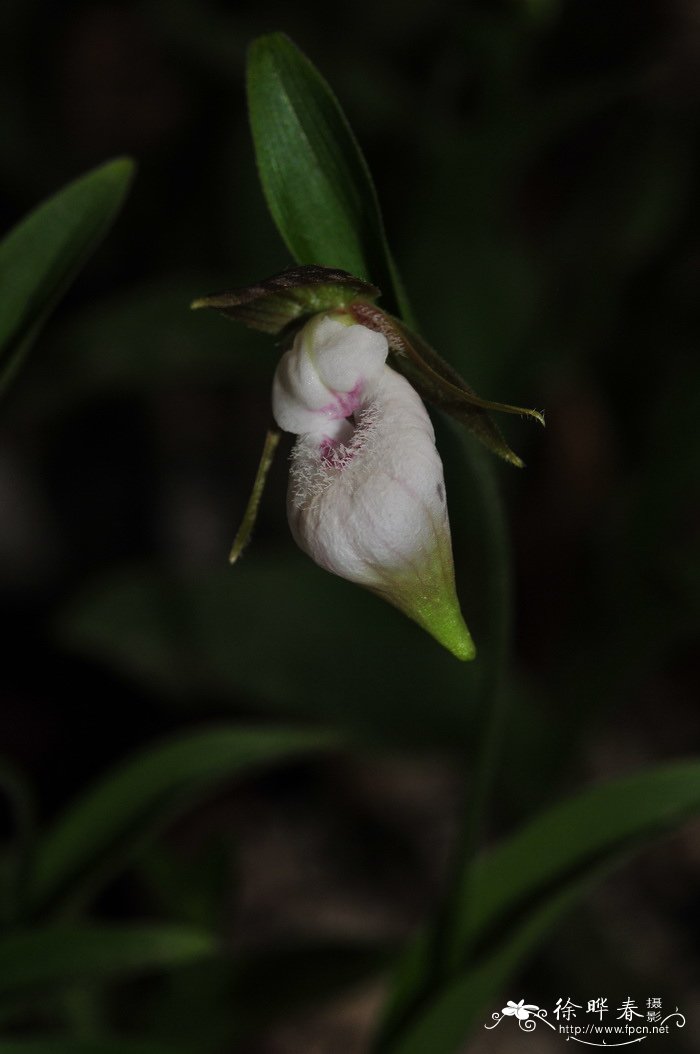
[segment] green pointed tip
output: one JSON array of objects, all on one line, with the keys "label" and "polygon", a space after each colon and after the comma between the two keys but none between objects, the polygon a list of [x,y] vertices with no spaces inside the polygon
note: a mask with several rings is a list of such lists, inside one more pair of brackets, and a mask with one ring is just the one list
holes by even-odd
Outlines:
[{"label": "green pointed tip", "polygon": [[510,464],[517,468],[525,468],[525,462],[509,448],[506,448],[507,452],[503,454],[504,459]]},{"label": "green pointed tip", "polygon": [[476,656],[476,648],[470,633],[460,613],[458,620],[441,628],[441,634],[434,633],[435,638],[460,661],[473,661]]},{"label": "green pointed tip", "polygon": [[104,163],[102,167],[102,170],[116,176],[121,179],[128,180],[132,180],[136,172],[136,162],[129,156],[123,155]]},{"label": "green pointed tip", "polygon": [[461,661],[470,661],[476,657],[476,649],[470,633],[462,615],[455,587],[451,552],[448,548],[441,553],[437,549],[435,554],[416,575],[415,567],[406,575],[387,575],[384,588],[374,590],[415,622],[445,648]]},{"label": "green pointed tip", "polygon": [[437,599],[411,612],[411,617],[439,643],[461,661],[472,661],[476,656],[476,649],[471,635],[462,615],[456,596]]},{"label": "green pointed tip", "polygon": [[247,50],[248,56],[250,62],[265,55],[266,52],[279,51],[285,51],[297,54],[299,50],[287,34],[282,31],[274,31],[259,36],[250,43]]}]

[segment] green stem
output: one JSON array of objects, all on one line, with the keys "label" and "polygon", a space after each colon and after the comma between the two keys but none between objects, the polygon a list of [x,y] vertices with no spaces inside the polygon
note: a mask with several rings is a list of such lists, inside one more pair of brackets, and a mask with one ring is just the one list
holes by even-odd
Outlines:
[{"label": "green stem", "polygon": [[[402,991],[396,1005],[390,1008],[374,1041],[373,1054],[386,1054],[410,1032],[413,1024],[432,997],[456,975],[469,955],[475,931],[476,911],[473,894],[474,884],[473,865],[481,844],[488,817],[507,714],[506,674],[511,632],[511,564],[506,520],[495,471],[490,455],[452,423],[447,422],[452,434],[457,436],[467,461],[475,506],[480,510],[480,544],[488,587],[485,621],[490,649],[481,693],[485,716],[471,785],[465,791],[464,819],[452,863],[446,895],[424,941],[417,942],[403,963]],[[486,644],[480,648],[480,655],[486,655]]]},{"label": "green stem", "polygon": [[490,805],[507,718],[507,666],[511,640],[512,602],[510,550],[505,512],[494,469],[488,455],[467,438],[463,442],[470,464],[472,477],[477,487],[475,498],[482,510],[484,529],[484,547],[487,581],[489,582],[487,624],[490,628],[491,654],[483,692],[485,716],[472,782],[465,795],[464,819],[459,843],[454,856],[448,892],[438,916],[435,929],[434,958],[436,980],[452,976],[468,956],[474,925],[474,907],[472,894],[473,866],[488,822]]},{"label": "green stem", "polygon": [[271,428],[267,431],[265,441],[252,491],[245,511],[242,523],[236,535],[229,557],[229,561],[232,565],[238,560],[250,540],[257,517],[260,503],[267,479],[281,435],[276,429]]}]

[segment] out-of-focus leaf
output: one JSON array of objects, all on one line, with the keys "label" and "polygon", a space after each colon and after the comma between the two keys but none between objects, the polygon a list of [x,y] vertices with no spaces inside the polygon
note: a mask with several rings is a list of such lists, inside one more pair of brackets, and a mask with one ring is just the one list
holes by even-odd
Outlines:
[{"label": "out-of-focus leaf", "polygon": [[387,245],[377,198],[368,167],[346,119],[332,91],[316,69],[285,35],[277,33],[257,38],[250,47],[248,66],[248,95],[250,118],[260,178],[271,214],[290,251],[298,262],[340,268],[380,286],[389,309],[405,315],[398,279]]},{"label": "out-of-focus leaf", "polygon": [[475,866],[472,884],[465,889],[464,920],[471,924],[462,934],[463,941],[482,939],[488,928],[534,897],[543,897],[560,882],[567,882],[571,874],[627,847],[634,848],[641,842],[676,826],[700,808],[700,761],[688,760],[590,788],[536,817],[519,832],[482,858]]},{"label": "out-of-focus leaf", "polygon": [[120,159],[101,166],[70,184],[39,206],[14,228],[0,243],[0,390],[5,388],[48,315],[83,264],[105,235],[123,201],[133,174],[133,163],[127,159]]},{"label": "out-of-focus leaf", "polygon": [[[628,561],[639,561],[646,570],[650,560],[666,560],[670,554],[676,553],[684,534],[693,550],[694,533],[691,527],[697,482],[700,477],[700,433],[696,426],[700,413],[700,364],[690,356],[669,380],[645,415],[647,430],[639,468],[627,485],[627,531],[619,542]],[[688,530],[683,530],[683,523],[688,523]]]},{"label": "out-of-focus leaf", "polygon": [[95,882],[111,874],[116,862],[123,864],[136,844],[156,825],[191,806],[201,794],[228,779],[307,753],[337,745],[338,738],[324,731],[278,727],[244,727],[226,725],[190,733],[143,751],[120,765],[89,791],[59,819],[38,846],[34,876],[29,899],[34,908],[40,907],[75,880]]},{"label": "out-of-focus leaf", "polygon": [[210,288],[218,277],[207,272],[174,272],[126,290],[120,290],[85,306],[50,328],[50,355],[39,356],[31,363],[32,381],[30,396],[22,385],[18,393],[43,415],[62,412],[73,403],[103,395],[121,395],[153,390],[167,383],[183,383],[202,387],[239,386],[246,380],[266,384],[274,368],[274,352],[267,338],[252,331],[233,329],[214,317],[187,311],[187,305],[199,288]]},{"label": "out-of-focus leaf", "polygon": [[507,942],[490,955],[485,956],[475,966],[460,973],[422,1006],[399,1034],[377,1044],[372,1051],[379,1054],[447,1054],[461,1049],[468,1034],[481,1023],[490,1022],[492,1009],[490,1002],[501,993],[510,976],[542,940],[554,924],[587,892],[597,879],[604,877],[608,869],[598,866],[585,878],[566,887],[512,928]]},{"label": "out-of-focus leaf", "polygon": [[141,854],[137,866],[139,879],[149,890],[160,914],[179,922],[211,929],[217,929],[230,898],[233,870],[231,861],[232,847],[225,844],[224,837],[211,838],[195,855],[194,859],[184,858],[162,843],[155,844]]},{"label": "out-of-focus leaf", "polygon": [[73,1040],[59,1037],[23,1040],[0,1040],[0,1054],[183,1054],[184,1048],[170,1046],[166,1044],[125,1040]]},{"label": "out-of-focus leaf", "polygon": [[[429,938],[414,946],[400,966],[396,988],[377,1050],[405,1054],[431,1050],[431,1054],[448,1054],[457,1049],[485,998],[495,996],[511,968],[535,947],[548,928],[604,870],[632,853],[654,836],[672,829],[700,809],[700,761],[686,761],[592,788],[546,811],[478,860],[464,881],[459,937],[465,958],[464,970],[429,996],[430,1007],[425,1008],[425,986],[430,983]],[[462,1024],[447,1028],[441,1002],[451,1003],[454,991],[462,992]]]},{"label": "out-of-focus leaf", "polygon": [[33,794],[23,775],[5,759],[0,759],[0,795],[7,800],[14,828],[12,844],[8,845],[0,860],[0,918],[4,924],[13,923],[21,914],[33,861],[36,838],[36,820]]},{"label": "out-of-focus leaf", "polygon": [[85,979],[91,981],[178,967],[214,956],[219,950],[217,942],[210,933],[197,928],[171,925],[147,926],[94,926],[56,927],[15,932],[0,939],[0,999],[15,995],[20,991]]},{"label": "out-of-focus leaf", "polygon": [[[235,698],[268,711],[327,719],[375,741],[443,745],[462,751],[472,742],[479,673],[462,669],[418,627],[368,593],[319,569],[293,549],[285,559],[255,547],[232,569],[193,576],[164,576],[150,569],[127,568],[94,585],[65,612],[58,629],[63,644],[113,665],[147,685],[183,702],[201,700],[202,696],[228,701]],[[273,642],[263,663],[259,662],[261,634]],[[472,606],[475,624],[481,625],[479,596]],[[338,647],[344,650],[343,676],[338,676]],[[430,699],[430,722],[426,722],[426,699]]]}]

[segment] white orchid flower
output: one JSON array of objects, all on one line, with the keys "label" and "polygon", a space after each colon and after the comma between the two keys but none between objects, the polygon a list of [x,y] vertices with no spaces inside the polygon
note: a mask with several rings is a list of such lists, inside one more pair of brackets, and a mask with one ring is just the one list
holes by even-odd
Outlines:
[{"label": "white orchid flower", "polygon": [[[406,613],[461,659],[473,659],[475,650],[457,601],[442,466],[435,444],[432,425],[420,397],[428,400],[471,431],[476,439],[510,464],[522,467],[522,460],[512,451],[488,412],[497,411],[528,416],[545,424],[541,412],[481,398],[431,346],[403,322],[375,304],[382,291],[365,280],[338,269],[309,264],[295,266],[248,286],[195,299],[192,308],[212,308],[253,329],[284,338],[292,326],[303,326],[276,369],[273,385],[273,414],[280,429],[296,434],[288,497],[289,524],[299,545],[323,568],[373,590]],[[280,432],[268,429],[252,490],[230,553],[231,564],[238,560],[250,540]],[[385,364],[390,351],[400,374]]]},{"label": "white orchid flower", "polygon": [[473,659],[475,650],[457,601],[442,464],[435,446],[433,428],[422,401],[407,380],[386,365],[388,346],[385,336],[361,325],[319,314],[299,331],[292,347],[279,362],[273,382],[273,414],[279,427],[298,436],[293,452],[288,497],[288,519],[296,542],[317,564],[335,574],[373,590],[406,613],[461,659]]}]

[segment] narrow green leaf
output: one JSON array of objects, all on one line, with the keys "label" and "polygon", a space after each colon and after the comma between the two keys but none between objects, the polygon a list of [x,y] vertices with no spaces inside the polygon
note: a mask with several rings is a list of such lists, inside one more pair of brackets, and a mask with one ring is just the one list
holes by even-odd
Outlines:
[{"label": "narrow green leaf", "polygon": [[473,899],[473,905],[464,904],[465,913],[479,920],[476,933],[462,932],[464,945],[484,936],[487,929],[506,915],[538,897],[543,898],[559,883],[568,881],[570,875],[611,853],[616,854],[627,844],[633,847],[655,835],[672,828],[700,809],[700,761],[681,762],[593,787],[537,816],[520,831],[477,862],[472,886],[464,891]]},{"label": "narrow green leaf", "polygon": [[597,880],[605,876],[611,868],[601,866],[585,878],[568,886],[556,894],[509,933],[509,939],[492,954],[485,957],[473,968],[463,970],[449,983],[423,1005],[400,1034],[375,1048],[383,1054],[452,1054],[462,1048],[466,1037],[481,1024],[490,1023],[491,1001],[500,995],[509,978],[560,918],[566,914]]},{"label": "narrow green leaf", "polygon": [[183,1048],[157,1043],[113,1039],[109,1040],[73,1040],[58,1038],[0,1041],[0,1054],[182,1054]]},{"label": "narrow green leaf", "polygon": [[202,794],[226,780],[305,753],[337,745],[337,738],[323,731],[273,726],[251,728],[226,725],[188,734],[145,750],[118,766],[62,816],[39,844],[30,901],[37,909],[77,879],[96,883],[111,875],[115,866],[123,865],[138,844],[152,829],[187,808]]},{"label": "narrow green leaf", "polygon": [[241,525],[234,540],[228,559],[231,564],[236,563],[250,540],[255,524],[268,473],[271,467],[281,434],[278,430],[269,429],[267,433],[254,483]]},{"label": "narrow green leaf", "polygon": [[284,34],[276,33],[256,39],[249,50],[247,83],[250,119],[260,178],[270,212],[288,248],[298,262],[340,268],[376,284],[384,291],[389,309],[405,315],[407,309],[386,240],[376,193],[364,158],[339,103],[318,71]]},{"label": "narrow green leaf", "polygon": [[15,932],[0,939],[0,998],[26,990],[83,980],[105,979],[176,967],[199,961],[216,955],[219,949],[215,937],[201,929],[183,926],[121,926],[94,926],[56,927]]},{"label": "narrow green leaf", "polygon": [[[430,1049],[431,1054],[451,1054],[461,1043],[475,1014],[481,1011],[480,999],[495,995],[511,968],[535,947],[550,925],[612,865],[626,858],[654,836],[671,829],[700,809],[700,761],[686,761],[592,788],[534,818],[524,828],[481,857],[466,876],[462,892],[462,928],[456,934],[463,953],[464,969],[438,992],[427,993],[423,987],[430,970],[424,960],[431,942],[423,939],[412,948],[400,966],[395,995],[376,1050],[407,1054]],[[444,1015],[433,1010],[458,987],[463,992],[460,1029],[445,1042]],[[410,1037],[415,1032],[426,1040],[414,1046]],[[434,1023],[428,1029],[423,1013]],[[483,979],[493,977],[489,987]],[[426,998],[432,1009],[425,1010]]]},{"label": "narrow green leaf", "polygon": [[[203,696],[225,707],[241,695],[262,711],[286,720],[291,712],[370,741],[468,752],[472,746],[482,684],[478,668],[459,665],[423,631],[402,619],[389,605],[377,604],[372,595],[300,558],[289,545],[288,552],[240,560],[233,576],[227,566],[208,572],[166,575],[150,566],[122,566],[94,582],[67,607],[55,625],[61,645],[104,665],[197,713]],[[353,661],[347,664],[343,678],[337,678],[338,641],[352,641]],[[453,507],[458,493],[467,502],[472,475],[469,470],[453,482]],[[260,632],[276,644],[260,664]],[[425,698],[431,699],[431,722],[425,719]],[[319,685],[333,683],[334,692],[318,692]],[[480,534],[474,551],[483,559]],[[309,641],[313,641],[313,662],[309,662]],[[468,506],[467,517],[478,511]],[[442,692],[433,693],[438,681]]]},{"label": "narrow green leaf", "polygon": [[133,163],[127,159],[118,159],[97,168],[67,186],[36,208],[0,242],[0,392],[6,387],[49,314],[84,263],[107,232],[126,195],[133,173]]}]

